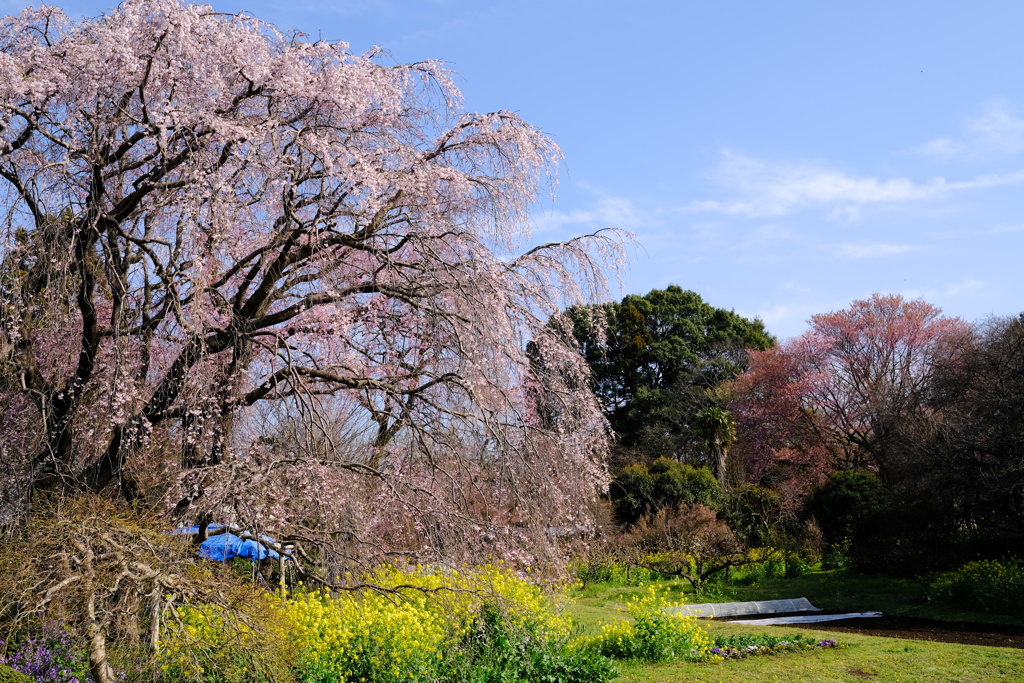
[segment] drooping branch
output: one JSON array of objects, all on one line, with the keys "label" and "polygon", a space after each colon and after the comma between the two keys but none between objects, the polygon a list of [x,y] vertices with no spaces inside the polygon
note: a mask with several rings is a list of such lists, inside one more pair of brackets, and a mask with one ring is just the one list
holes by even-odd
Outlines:
[{"label": "drooping branch", "polygon": [[602,291],[605,265],[620,256],[615,232],[532,248],[528,232],[531,203],[559,160],[556,145],[509,111],[469,115],[452,109],[459,98],[447,70],[433,62],[384,67],[326,40],[304,45],[247,16],[231,17],[173,0],[129,0],[105,16],[73,23],[49,5],[8,19],[4,57],[19,77],[0,82],[0,176],[8,235],[1,259],[4,425],[43,436],[22,457],[28,487],[99,491],[116,484],[126,496],[160,494],[183,517],[231,516],[230,522],[277,520],[291,536],[315,537],[340,563],[369,554],[409,557],[483,547],[545,545],[533,508],[586,525],[589,517],[579,502],[596,494],[606,477],[601,458],[609,436],[574,342],[547,327],[551,316]]}]

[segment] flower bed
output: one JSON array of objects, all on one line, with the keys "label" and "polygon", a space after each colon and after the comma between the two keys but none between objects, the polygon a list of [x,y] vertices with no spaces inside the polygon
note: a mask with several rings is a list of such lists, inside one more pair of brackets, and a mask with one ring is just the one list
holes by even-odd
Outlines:
[{"label": "flower bed", "polygon": [[754,635],[729,636],[719,635],[713,637],[713,644],[708,650],[708,658],[733,659],[762,655],[771,655],[796,651],[838,647],[838,642],[834,639],[817,640],[809,637],[796,634],[782,637],[763,635]]},{"label": "flower bed", "polygon": [[[301,588],[285,595],[243,590],[229,603],[179,605],[167,614],[155,656],[138,647],[121,651],[146,669],[145,676],[174,683],[448,683],[514,682],[607,683],[616,675],[613,660],[717,662],[727,659],[837,646],[834,640],[817,641],[801,636],[715,636],[695,617],[679,612],[662,587],[649,586],[626,605],[627,617],[603,626],[596,636],[576,637],[561,593],[543,588],[500,564],[468,569],[386,566],[359,577],[348,577],[352,590],[333,592]],[[0,650],[12,668],[51,683],[86,683],[90,678],[85,647],[50,621],[34,637],[28,630]]]}]

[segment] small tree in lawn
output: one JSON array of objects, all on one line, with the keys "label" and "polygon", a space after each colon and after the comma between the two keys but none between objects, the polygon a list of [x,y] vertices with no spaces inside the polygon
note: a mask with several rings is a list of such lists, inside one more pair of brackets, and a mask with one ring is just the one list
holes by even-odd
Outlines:
[{"label": "small tree in lawn", "polygon": [[634,562],[639,566],[662,573],[681,577],[689,581],[697,593],[701,593],[709,580],[717,574],[730,568],[750,564],[753,560],[742,543],[724,521],[717,519],[715,512],[702,505],[689,506],[684,503],[672,508],[665,508],[653,515],[645,517],[637,523],[628,537],[634,549]]}]

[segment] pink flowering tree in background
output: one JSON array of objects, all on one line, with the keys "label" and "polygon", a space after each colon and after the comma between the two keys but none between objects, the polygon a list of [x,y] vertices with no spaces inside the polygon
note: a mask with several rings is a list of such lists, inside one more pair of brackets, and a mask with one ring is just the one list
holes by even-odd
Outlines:
[{"label": "pink flowering tree in background", "polygon": [[809,393],[798,357],[789,351],[788,342],[770,349],[751,354],[751,368],[728,386],[732,398],[728,406],[736,421],[736,434],[731,453],[734,463],[740,463],[747,479],[755,483],[764,481],[780,491],[789,507],[796,505],[801,492],[818,483],[826,476],[833,462],[826,426],[815,411],[806,407],[803,400]]},{"label": "pink flowering tree in background", "polygon": [[831,472],[842,469],[864,469],[876,471],[885,467],[890,434],[906,421],[926,410],[928,395],[936,369],[961,355],[971,335],[971,327],[961,319],[942,316],[939,308],[920,300],[904,300],[900,295],[874,295],[840,311],[812,316],[809,330],[774,349],[752,353],[750,371],[735,381],[732,407],[738,419],[738,436],[734,452],[743,456],[751,479],[758,480],[774,466],[780,466],[790,484],[800,491],[819,483]]},{"label": "pink flowering tree in background", "polygon": [[449,73],[437,62],[387,66],[340,43],[302,41],[247,16],[219,14],[207,6],[157,0],[127,2],[99,18],[75,23],[50,5],[5,18],[0,35],[0,182],[5,229],[0,274],[4,514],[16,518],[33,492],[113,492],[132,500],[160,500],[182,521],[234,523],[312,542],[332,539],[334,565],[393,556],[456,558],[484,552],[528,560],[544,546],[548,526],[588,525],[587,503],[605,484],[606,426],[587,381],[588,368],[575,347],[547,323],[568,305],[601,294],[604,269],[622,254],[616,234],[593,236],[528,249],[528,211],[560,156],[552,141],[512,113],[464,114]]}]

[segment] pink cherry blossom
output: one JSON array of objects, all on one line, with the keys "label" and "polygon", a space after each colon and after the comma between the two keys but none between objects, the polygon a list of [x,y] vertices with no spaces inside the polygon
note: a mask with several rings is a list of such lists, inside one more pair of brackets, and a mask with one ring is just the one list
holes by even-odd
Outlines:
[{"label": "pink cherry blossom", "polygon": [[127,498],[163,494],[178,517],[260,527],[285,537],[334,542],[336,562],[364,556],[506,554],[543,546],[547,526],[590,523],[586,504],[605,483],[603,457],[609,436],[578,351],[548,322],[569,304],[601,295],[606,265],[621,260],[620,236],[609,233],[529,249],[529,211],[539,191],[551,185],[560,152],[549,138],[511,112],[464,113],[450,73],[436,61],[390,66],[336,43],[286,35],[248,15],[223,15],[204,5],[165,0],[131,0],[99,18],[73,23],[56,7],[42,6],[2,20],[0,35],[0,174],[6,231],[2,276],[3,415],[10,464],[3,487],[9,511],[33,489],[101,491],[117,486]]},{"label": "pink cherry blossom", "polygon": [[833,470],[855,468],[877,470],[885,465],[888,426],[927,408],[927,394],[937,363],[958,357],[971,333],[971,327],[961,319],[942,316],[940,309],[923,301],[875,294],[870,299],[854,301],[848,309],[812,316],[809,331],[771,350],[751,353],[751,369],[734,383],[736,399],[732,405],[738,420],[737,440],[732,452],[745,459],[751,479],[761,479],[773,466],[786,473],[776,476],[791,477],[801,491],[820,482]]}]

